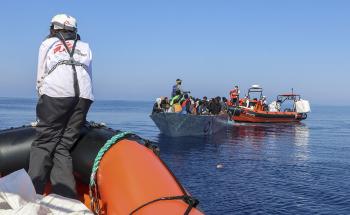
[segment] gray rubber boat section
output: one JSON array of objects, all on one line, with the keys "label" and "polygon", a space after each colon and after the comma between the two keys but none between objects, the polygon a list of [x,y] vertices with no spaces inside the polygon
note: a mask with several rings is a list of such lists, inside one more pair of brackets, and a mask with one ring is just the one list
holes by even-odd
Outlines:
[{"label": "gray rubber boat section", "polygon": [[210,135],[215,133],[227,127],[228,119],[228,115],[224,114],[220,115],[195,115],[175,113],[157,113],[149,115],[159,129],[161,133],[165,134],[165,135],[174,137],[187,136],[197,136]]}]

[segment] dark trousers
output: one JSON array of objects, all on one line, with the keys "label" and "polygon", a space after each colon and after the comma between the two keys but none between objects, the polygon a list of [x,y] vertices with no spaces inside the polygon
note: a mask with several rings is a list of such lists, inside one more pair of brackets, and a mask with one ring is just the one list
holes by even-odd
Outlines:
[{"label": "dark trousers", "polygon": [[86,116],[92,101],[80,98],[55,98],[44,95],[39,99],[36,109],[37,116],[39,120],[37,127],[37,137],[32,145],[30,155],[29,169],[28,173],[32,180],[35,188],[38,194],[43,194],[49,175],[52,186],[52,192],[69,198],[76,198],[76,193],[75,180],[73,174],[73,170],[72,159],[70,151],[80,136],[80,131],[86,120]]},{"label": "dark trousers", "polygon": [[232,98],[231,101],[232,105],[234,106],[238,106],[239,102],[238,104],[239,101],[237,96],[236,98]]}]

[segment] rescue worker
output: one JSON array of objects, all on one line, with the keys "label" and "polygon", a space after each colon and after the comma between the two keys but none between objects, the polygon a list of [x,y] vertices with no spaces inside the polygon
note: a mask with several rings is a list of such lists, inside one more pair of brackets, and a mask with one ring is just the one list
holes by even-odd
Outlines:
[{"label": "rescue worker", "polygon": [[28,172],[32,180],[37,193],[43,194],[45,185],[49,177],[52,187],[52,192],[69,198],[76,198],[76,184],[73,175],[73,166],[70,151],[80,136],[80,131],[86,120],[86,116],[94,98],[92,90],[91,67],[92,56],[90,48],[87,43],[80,41],[80,37],[77,32],[77,23],[74,17],[64,14],[58,14],[52,18],[49,35],[42,43],[39,50],[37,78],[36,88],[39,95],[39,99],[36,108],[37,119],[39,120],[36,128],[37,132],[37,136],[31,147],[30,155],[29,170]]},{"label": "rescue worker", "polygon": [[261,100],[262,107],[264,111],[268,111],[268,105],[266,96],[263,96]]},{"label": "rescue worker", "polygon": [[230,100],[232,105],[234,106],[238,106],[239,98],[240,91],[237,85],[230,91]]}]

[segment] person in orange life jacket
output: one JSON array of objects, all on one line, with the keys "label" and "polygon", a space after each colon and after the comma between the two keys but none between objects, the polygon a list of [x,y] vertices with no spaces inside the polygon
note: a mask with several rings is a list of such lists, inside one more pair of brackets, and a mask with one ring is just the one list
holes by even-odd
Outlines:
[{"label": "person in orange life jacket", "polygon": [[187,93],[186,95],[185,93],[184,98],[184,102],[183,100],[181,104],[182,108],[182,112],[183,114],[187,114],[191,113],[190,109],[191,105],[191,101]]},{"label": "person in orange life jacket", "polygon": [[235,88],[230,91],[230,100],[233,106],[237,106],[238,104],[240,91],[238,87],[239,86],[235,86]]},{"label": "person in orange life jacket", "polygon": [[88,43],[82,42],[77,32],[77,23],[74,17],[64,14],[58,14],[52,18],[49,35],[42,43],[39,50],[37,78],[36,88],[39,96],[36,111],[38,122],[36,129],[38,133],[31,147],[28,173],[32,180],[37,193],[42,195],[46,184],[50,178],[52,188],[52,192],[69,198],[76,198],[76,185],[73,173],[73,166],[70,151],[80,136],[80,130],[83,126],[86,120],[86,116],[94,98],[92,91],[92,66],[91,68],[92,56]]}]

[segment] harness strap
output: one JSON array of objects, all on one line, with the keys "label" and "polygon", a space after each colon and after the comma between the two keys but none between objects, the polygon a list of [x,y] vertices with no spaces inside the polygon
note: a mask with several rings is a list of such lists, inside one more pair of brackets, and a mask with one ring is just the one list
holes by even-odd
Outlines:
[{"label": "harness strap", "polygon": [[88,66],[86,66],[86,65],[76,61],[72,62],[71,60],[62,60],[60,61],[51,68],[48,72],[48,74],[52,73],[59,65],[70,65],[79,66],[83,67],[87,72],[88,70]]},{"label": "harness strap", "polygon": [[[58,37],[61,41],[65,47],[66,50],[70,57],[68,66],[69,65],[71,65],[73,70],[73,76],[74,86],[75,97],[79,97],[80,96],[80,92],[78,80],[77,76],[76,67],[75,67],[77,62],[75,61],[73,56],[74,54],[75,49],[77,42],[77,37],[74,41],[74,43],[72,49],[73,50],[69,50],[69,49],[64,38],[60,32],[56,35],[58,35]],[[62,62],[67,62],[65,61],[61,61],[62,63],[58,63],[53,67],[57,68],[58,64],[59,65],[65,64]],[[52,72],[53,70],[51,69],[50,71]]]}]

